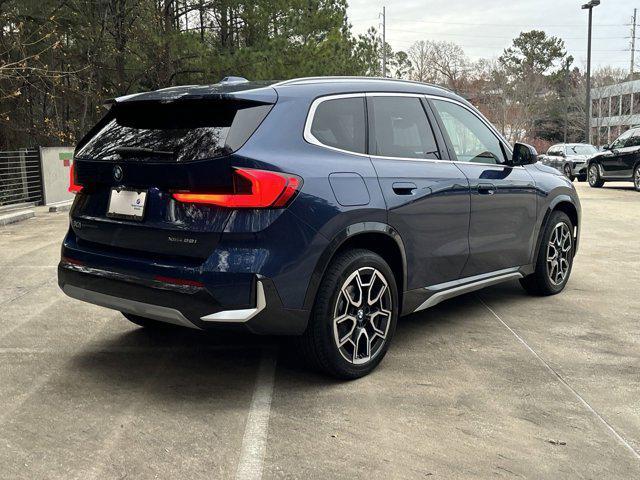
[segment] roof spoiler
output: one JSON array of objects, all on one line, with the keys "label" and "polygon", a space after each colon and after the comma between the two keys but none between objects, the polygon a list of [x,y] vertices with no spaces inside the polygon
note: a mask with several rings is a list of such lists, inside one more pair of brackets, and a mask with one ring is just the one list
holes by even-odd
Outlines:
[{"label": "roof spoiler", "polygon": [[133,94],[110,99],[104,102],[105,105],[116,105],[137,102],[172,103],[176,102],[201,100],[210,101],[236,101],[257,104],[272,104],[276,103],[278,96],[275,89],[271,88],[272,82],[251,82],[241,77],[226,77],[220,83],[206,86],[194,85],[173,87],[147,92]]}]

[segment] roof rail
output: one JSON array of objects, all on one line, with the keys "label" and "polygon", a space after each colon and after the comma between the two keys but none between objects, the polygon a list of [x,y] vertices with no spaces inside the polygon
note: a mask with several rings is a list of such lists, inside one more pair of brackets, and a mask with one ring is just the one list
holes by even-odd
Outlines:
[{"label": "roof rail", "polygon": [[306,82],[310,83],[315,82],[329,81],[352,80],[369,81],[394,82],[414,84],[423,85],[448,91],[454,93],[451,89],[443,86],[429,83],[403,79],[380,77],[354,76],[317,76],[313,77],[304,77],[285,80],[277,83],[273,86],[295,85],[294,84]]}]

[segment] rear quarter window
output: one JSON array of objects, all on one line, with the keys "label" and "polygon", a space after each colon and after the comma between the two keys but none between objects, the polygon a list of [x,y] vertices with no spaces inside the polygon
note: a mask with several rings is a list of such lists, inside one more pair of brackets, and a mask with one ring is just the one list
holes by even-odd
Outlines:
[{"label": "rear quarter window", "polygon": [[366,136],[365,109],[364,97],[354,97],[352,98],[339,98],[322,101],[315,110],[310,129],[310,133],[317,141],[323,145],[355,153],[365,153]]}]

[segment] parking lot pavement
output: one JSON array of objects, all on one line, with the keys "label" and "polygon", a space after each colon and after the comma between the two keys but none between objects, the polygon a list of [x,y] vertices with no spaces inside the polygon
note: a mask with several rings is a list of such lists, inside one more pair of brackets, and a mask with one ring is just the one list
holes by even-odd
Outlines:
[{"label": "parking lot pavement", "polygon": [[119,313],[67,299],[57,288],[55,267],[68,216],[45,213],[23,223],[0,228],[0,478],[248,478],[537,478],[640,478],[640,326],[640,215],[640,195],[624,184],[597,190],[578,184],[584,213],[581,248],[565,293],[545,299],[527,297],[515,282],[449,301],[433,309],[401,320],[391,351],[376,373],[356,382],[340,383],[304,370],[284,342],[271,338],[200,334],[196,332],[149,333],[126,322]]}]

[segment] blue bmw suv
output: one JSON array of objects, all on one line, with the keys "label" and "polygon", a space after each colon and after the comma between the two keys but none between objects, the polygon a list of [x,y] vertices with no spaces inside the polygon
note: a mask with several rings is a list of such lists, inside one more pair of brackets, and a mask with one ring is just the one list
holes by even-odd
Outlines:
[{"label": "blue bmw suv", "polygon": [[79,142],[75,154],[70,189],[76,193],[58,271],[59,285],[67,296],[123,312],[125,318],[145,328],[171,324],[198,329],[243,329],[253,333],[295,336],[302,356],[319,369],[342,378],[358,378],[372,371],[382,360],[392,340],[398,317],[426,309],[448,298],[516,278],[532,294],[549,295],[561,292],[569,278],[579,239],[580,205],[574,186],[559,172],[536,162],[536,150],[524,144],[509,145],[471,103],[442,88],[414,82],[366,78],[306,78],[274,83],[256,83],[232,76],[215,85],[175,87],[114,99],[107,115]]}]

